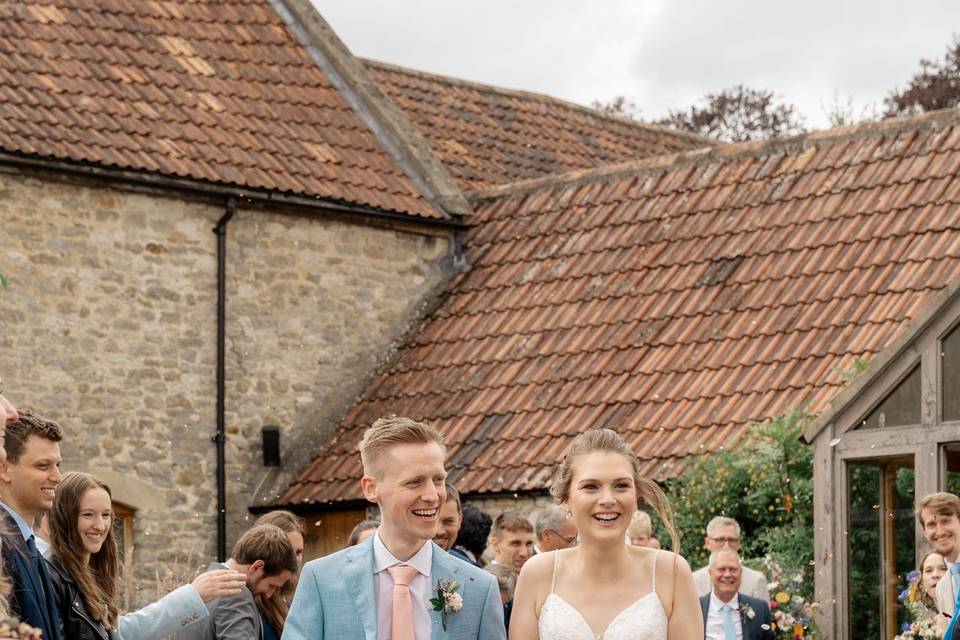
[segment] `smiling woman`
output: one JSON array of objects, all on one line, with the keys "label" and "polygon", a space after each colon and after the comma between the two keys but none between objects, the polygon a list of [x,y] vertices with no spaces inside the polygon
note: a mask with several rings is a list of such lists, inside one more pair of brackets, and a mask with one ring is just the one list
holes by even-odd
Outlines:
[{"label": "smiling woman", "polygon": [[50,517],[52,556],[47,560],[63,628],[65,638],[87,638],[106,637],[108,629],[116,628],[119,613],[117,595],[118,555],[112,527],[113,517],[110,489],[91,474],[73,472],[66,474],[57,491]]},{"label": "smiling woman", "polygon": [[581,540],[577,547],[536,555],[521,570],[511,618],[511,640],[589,640],[593,638],[656,640],[702,640],[703,624],[689,566],[684,559],[674,553],[627,545],[624,538],[641,499],[656,509],[673,537],[673,549],[679,548],[668,500],[653,482],[641,476],[636,456],[614,431],[607,429],[592,429],[577,437],[559,469],[551,493],[571,515]]}]

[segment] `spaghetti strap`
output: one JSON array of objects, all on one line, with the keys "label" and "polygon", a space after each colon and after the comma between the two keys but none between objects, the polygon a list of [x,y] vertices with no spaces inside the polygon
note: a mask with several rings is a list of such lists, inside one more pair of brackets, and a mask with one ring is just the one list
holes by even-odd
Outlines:
[{"label": "spaghetti strap", "polygon": [[657,556],[659,552],[659,549],[656,549],[653,559],[652,574],[652,583],[651,592],[656,592],[656,574]]},{"label": "spaghetti strap", "polygon": [[553,593],[555,590],[555,586],[556,578],[558,570],[559,562],[559,550],[554,550],[555,557],[554,568],[552,577],[550,593]]}]

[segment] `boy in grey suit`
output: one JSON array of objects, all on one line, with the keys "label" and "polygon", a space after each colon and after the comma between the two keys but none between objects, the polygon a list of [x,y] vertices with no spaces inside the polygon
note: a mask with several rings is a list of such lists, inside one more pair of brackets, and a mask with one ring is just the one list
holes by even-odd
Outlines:
[{"label": "boy in grey suit", "polygon": [[502,605],[495,577],[443,551],[431,541],[437,532],[439,511],[446,498],[444,461],[445,453],[441,435],[432,425],[403,418],[378,419],[365,433],[359,447],[364,471],[361,486],[366,499],[379,505],[383,521],[375,534],[361,544],[305,564],[284,628],[282,640],[506,640]]},{"label": "boy in grey suit", "polygon": [[207,605],[209,616],[185,627],[175,635],[178,640],[261,640],[262,631],[260,615],[254,599],[255,595],[263,594],[269,597],[286,583],[298,570],[296,554],[288,537],[281,529],[272,525],[259,525],[248,530],[237,542],[232,551],[231,556],[224,564],[212,563],[207,570],[228,569],[247,575],[246,587],[237,595],[218,598]]}]

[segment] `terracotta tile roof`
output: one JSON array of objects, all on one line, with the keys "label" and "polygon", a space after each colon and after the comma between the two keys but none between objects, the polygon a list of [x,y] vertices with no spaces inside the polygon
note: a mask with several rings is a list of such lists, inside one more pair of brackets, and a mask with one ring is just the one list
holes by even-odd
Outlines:
[{"label": "terracotta tile roof", "polygon": [[421,196],[419,191],[342,98],[266,0],[187,0],[158,3],[139,0],[63,0],[54,5],[44,2],[9,2],[0,4],[0,149],[8,152],[96,164],[325,199],[428,218],[444,216]]},{"label": "terracotta tile roof", "polygon": [[448,436],[450,477],[467,493],[536,490],[545,486],[555,465],[575,435],[590,426],[612,426],[625,436],[642,460],[644,473],[661,480],[678,475],[693,455],[734,445],[751,422],[778,415],[804,402],[818,411],[845,383],[837,371],[858,358],[870,359],[898,336],[935,294],[960,272],[960,110],[775,143],[739,145],[476,193],[477,222],[465,242],[473,269],[459,277],[442,306],[427,320],[391,366],[374,380],[333,438],[279,499],[280,503],[321,502],[358,498],[359,461],[355,451],[363,427],[379,416],[392,413],[435,420]]},{"label": "terracotta tile roof", "polygon": [[509,90],[417,71],[365,59],[368,69],[387,95],[395,101],[429,141],[431,147],[464,190],[483,188],[580,169],[590,168],[709,146],[716,143],[699,136],[601,114],[594,110],[543,95]]}]

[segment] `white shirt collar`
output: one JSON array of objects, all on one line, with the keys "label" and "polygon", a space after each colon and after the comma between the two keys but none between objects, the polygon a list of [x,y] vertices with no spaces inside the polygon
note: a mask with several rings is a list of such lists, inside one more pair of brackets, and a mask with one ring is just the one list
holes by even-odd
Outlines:
[{"label": "white shirt collar", "polygon": [[396,565],[405,564],[414,567],[421,574],[429,578],[431,574],[433,547],[432,541],[426,540],[417,553],[405,562],[398,560],[386,547],[380,537],[378,528],[373,540],[374,560],[374,569],[376,574]]},{"label": "white shirt collar", "polygon": [[713,590],[711,589],[709,609],[711,611],[718,611],[726,604],[730,605],[735,611],[739,611],[739,601],[738,594],[735,594],[729,602],[725,603],[718,598]]}]

